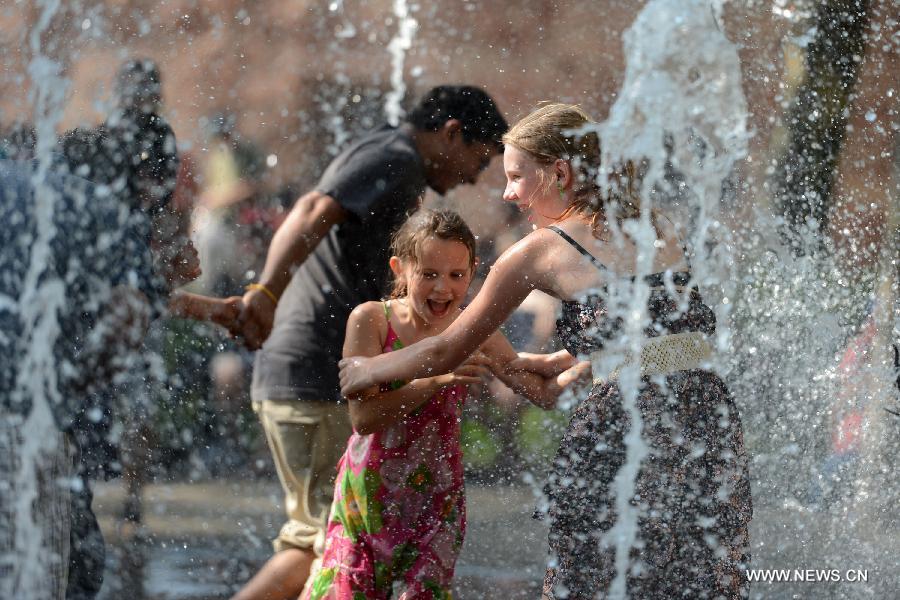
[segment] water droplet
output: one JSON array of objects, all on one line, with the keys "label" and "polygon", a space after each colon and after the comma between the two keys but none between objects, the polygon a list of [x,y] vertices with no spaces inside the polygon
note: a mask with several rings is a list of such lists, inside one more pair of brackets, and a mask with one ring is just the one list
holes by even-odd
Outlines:
[{"label": "water droplet", "polygon": [[869,122],[873,122],[876,120],[877,116],[875,112],[871,110],[869,110],[865,115],[866,120]]}]

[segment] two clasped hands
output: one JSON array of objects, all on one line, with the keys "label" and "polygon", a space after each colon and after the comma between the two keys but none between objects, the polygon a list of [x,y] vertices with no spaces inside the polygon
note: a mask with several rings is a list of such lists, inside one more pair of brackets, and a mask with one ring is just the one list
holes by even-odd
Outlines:
[{"label": "two clasped hands", "polygon": [[[456,383],[469,384],[482,383],[502,368],[508,371],[529,371],[547,378],[555,378],[554,385],[560,392],[577,381],[590,380],[590,363],[578,361],[570,354],[564,350],[550,354],[519,353],[518,358],[503,366],[496,365],[483,353],[477,352],[452,371]],[[249,286],[243,297],[235,296],[219,300],[210,311],[209,320],[227,329],[230,335],[251,350],[259,349],[272,330],[277,297],[262,285]],[[379,383],[371,372],[372,357],[350,357],[339,361],[341,393],[346,397],[351,397],[370,387]]]},{"label": "two clasped hands", "polygon": [[[558,394],[571,385],[577,382],[590,382],[591,368],[589,361],[580,362],[565,350],[550,354],[518,353],[518,358],[501,367],[481,352],[476,352],[452,372],[458,375],[457,383],[482,383],[503,368],[508,372],[527,371],[552,380],[551,387]],[[373,357],[348,357],[339,361],[341,391],[343,396],[352,397],[381,382],[381,378],[373,374]]]}]

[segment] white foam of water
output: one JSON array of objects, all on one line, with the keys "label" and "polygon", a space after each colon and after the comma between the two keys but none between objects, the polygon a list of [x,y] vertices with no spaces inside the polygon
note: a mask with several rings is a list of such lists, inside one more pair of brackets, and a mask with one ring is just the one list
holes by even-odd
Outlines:
[{"label": "white foam of water", "polygon": [[600,130],[604,152],[603,165],[614,165],[624,159],[647,159],[649,168],[644,180],[644,191],[657,185],[665,189],[665,166],[667,159],[674,169],[683,175],[686,186],[693,194],[700,213],[697,217],[698,230],[693,232],[693,248],[702,248],[713,216],[711,212],[720,200],[723,181],[730,175],[735,164],[746,156],[749,133],[747,129],[748,110],[742,87],[740,62],[736,47],[725,37],[719,17],[722,2],[657,0],[647,4],[624,35],[626,67],[622,90]]},{"label": "white foam of water", "polygon": [[[22,444],[17,449],[20,461],[18,472],[13,473],[15,545],[18,555],[15,562],[17,574],[12,582],[14,598],[50,598],[56,585],[49,573],[57,571],[49,566],[64,557],[49,556],[33,504],[38,494],[37,474],[48,457],[57,452],[58,438],[50,433],[57,429],[49,406],[60,401],[53,349],[60,332],[57,314],[65,306],[64,283],[57,278],[43,277],[50,262],[50,243],[57,233],[53,222],[55,191],[45,183],[68,83],[61,75],[61,66],[44,54],[40,38],[49,28],[61,5],[58,0],[44,0],[37,3],[41,11],[36,24],[29,35],[29,45],[32,55],[28,68],[33,87],[31,92],[36,124],[38,165],[33,178],[35,215],[37,230],[21,295],[18,300],[18,310],[27,342],[18,372],[15,391],[16,397],[31,402],[31,411],[20,426]],[[64,481],[49,484],[64,485]]]},{"label": "white foam of water", "polygon": [[[618,348],[639,355],[644,329],[649,321],[646,307],[650,291],[642,277],[652,273],[656,234],[649,217],[654,199],[653,188],[666,189],[666,161],[683,176],[697,214],[696,226],[690,231],[692,248],[703,249],[715,216],[724,181],[747,152],[747,107],[741,84],[741,69],[736,47],[725,37],[721,25],[722,2],[697,0],[653,0],[644,7],[624,36],[626,67],[623,85],[606,121],[597,127],[603,148],[602,178],[614,166],[626,160],[648,162],[642,188],[642,214],[639,220],[625,223],[625,232],[638,246],[634,285],[623,281],[609,287],[609,303],[623,317],[623,337]],[[621,371],[619,381],[624,410],[631,420],[631,428],[625,436],[626,462],[614,480],[617,520],[604,541],[615,546],[616,577],[610,589],[610,598],[626,598],[626,582],[630,567],[629,553],[638,540],[638,509],[631,505],[640,464],[649,451],[641,436],[642,422],[638,405],[639,367],[634,365]],[[714,274],[702,259],[693,264],[694,277],[709,284]]]},{"label": "white foam of water", "polygon": [[404,114],[401,104],[406,92],[406,85],[404,79],[404,70],[406,54],[412,45],[413,38],[418,26],[417,21],[412,17],[406,0],[393,0],[393,10],[398,22],[398,31],[388,44],[388,50],[391,55],[391,89],[386,96],[384,109],[389,123],[395,127],[399,124]]}]

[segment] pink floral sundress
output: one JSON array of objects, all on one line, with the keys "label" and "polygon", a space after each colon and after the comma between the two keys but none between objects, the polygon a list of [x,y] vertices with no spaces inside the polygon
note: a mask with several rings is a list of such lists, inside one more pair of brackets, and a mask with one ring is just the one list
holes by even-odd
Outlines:
[{"label": "pink floral sundress", "polygon": [[[352,434],[339,464],[321,568],[314,575],[303,598],[307,600],[378,600],[449,599],[455,564],[462,546],[466,526],[463,469],[460,442],[460,418],[467,391],[464,385],[443,388],[401,422],[369,435]],[[384,304],[388,327],[383,353],[399,349],[404,346],[390,325],[389,304]],[[396,389],[404,384],[396,381],[384,389]]]}]

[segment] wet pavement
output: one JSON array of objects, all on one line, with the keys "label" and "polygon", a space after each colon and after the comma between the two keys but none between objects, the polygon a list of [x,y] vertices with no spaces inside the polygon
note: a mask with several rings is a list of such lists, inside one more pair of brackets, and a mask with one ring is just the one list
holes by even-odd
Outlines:
[{"label": "wet pavement", "polygon": [[[250,481],[234,479],[197,483],[154,484],[145,488],[143,528],[139,531],[120,525],[125,491],[117,482],[97,484],[94,506],[107,541],[107,569],[101,600],[210,600],[230,597],[267,559],[271,552],[270,541],[282,523],[281,491],[277,481],[265,480]],[[468,483],[468,530],[465,545],[457,567],[454,597],[460,600],[491,598],[517,599],[538,598],[546,560],[546,526],[530,517],[537,502],[531,487],[505,484],[490,486]]]},{"label": "wet pavement", "polygon": [[[106,579],[100,600],[209,600],[227,598],[248,580],[271,554],[270,541],[282,523],[281,492],[276,480],[237,480],[196,483],[158,484],[147,486],[144,496],[144,529],[136,533],[118,525],[125,493],[117,482],[98,485],[94,505],[107,539],[108,554]],[[807,598],[898,598],[900,587],[900,559],[893,550],[900,533],[892,510],[882,514],[888,519],[861,519],[857,514],[863,507],[854,499],[825,511],[794,504],[773,504],[761,496],[756,499],[751,531],[754,569],[865,569],[867,582],[761,582],[751,585],[752,600]],[[545,525],[530,517],[537,502],[532,487],[505,482],[489,486],[467,483],[469,525],[464,548],[457,567],[454,596],[458,600],[504,599],[539,599],[547,549]]]}]

